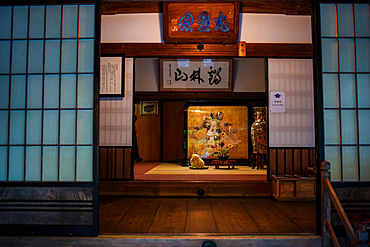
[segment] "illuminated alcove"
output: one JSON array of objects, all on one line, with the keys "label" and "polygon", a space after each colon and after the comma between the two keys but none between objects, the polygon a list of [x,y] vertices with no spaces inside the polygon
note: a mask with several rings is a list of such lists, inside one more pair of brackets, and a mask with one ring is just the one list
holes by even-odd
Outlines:
[{"label": "illuminated alcove", "polygon": [[248,106],[190,106],[187,110],[187,159],[194,153],[199,155],[204,159],[215,159],[218,157],[212,154],[220,147],[220,143],[223,143],[225,147],[231,145],[233,146],[229,153],[230,159],[248,159],[248,140],[249,136],[248,123]]}]

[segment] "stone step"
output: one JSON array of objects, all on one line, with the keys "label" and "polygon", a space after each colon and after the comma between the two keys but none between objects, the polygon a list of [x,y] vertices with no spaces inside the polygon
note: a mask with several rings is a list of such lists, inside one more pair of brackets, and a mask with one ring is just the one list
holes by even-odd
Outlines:
[{"label": "stone step", "polygon": [[272,187],[271,182],[265,181],[99,181],[99,195],[144,196],[218,196],[222,197],[243,196],[253,197],[251,196],[262,197],[271,196],[272,192]]}]

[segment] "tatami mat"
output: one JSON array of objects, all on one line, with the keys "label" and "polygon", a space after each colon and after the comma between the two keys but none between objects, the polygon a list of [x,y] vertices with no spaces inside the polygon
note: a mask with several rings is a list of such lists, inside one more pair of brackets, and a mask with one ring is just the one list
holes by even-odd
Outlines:
[{"label": "tatami mat", "polygon": [[161,163],[144,174],[179,174],[183,175],[190,174],[188,175],[195,174],[205,174],[216,175],[220,174],[235,175],[241,175],[245,174],[252,175],[267,175],[267,170],[265,169],[260,170],[254,169],[248,166],[235,166],[234,169],[227,169],[227,166],[221,166],[217,169],[213,166],[211,166],[207,169],[191,169],[188,167],[183,167],[179,164],[169,163]]}]

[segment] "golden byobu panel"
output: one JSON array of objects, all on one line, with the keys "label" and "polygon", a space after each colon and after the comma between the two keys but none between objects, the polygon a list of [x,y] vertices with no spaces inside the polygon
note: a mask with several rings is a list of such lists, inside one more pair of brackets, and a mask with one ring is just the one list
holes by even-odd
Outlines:
[{"label": "golden byobu panel", "polygon": [[248,108],[245,106],[190,106],[188,109],[188,158],[190,158],[192,154],[197,154],[204,159],[217,159],[217,156],[211,155],[218,149],[214,147],[223,140],[225,146],[230,144],[234,147],[229,151],[230,159],[248,159]]}]

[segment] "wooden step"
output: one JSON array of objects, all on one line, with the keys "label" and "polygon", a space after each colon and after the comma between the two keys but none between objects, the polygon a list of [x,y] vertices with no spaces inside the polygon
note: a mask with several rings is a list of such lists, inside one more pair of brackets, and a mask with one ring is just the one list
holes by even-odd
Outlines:
[{"label": "wooden step", "polygon": [[127,247],[150,246],[172,247],[175,246],[189,247],[214,246],[259,246],[290,247],[313,247],[311,246],[322,247],[322,238],[319,236],[301,236],[297,235],[293,236],[260,236],[256,235],[250,236],[226,236],[228,235],[218,236],[200,235],[190,235],[186,236],[176,235],[124,235],[89,237],[4,237],[0,237],[0,246],[15,246],[19,247],[38,246],[51,246],[55,247],[76,246],[83,246],[96,247],[107,246],[114,247],[123,246]]},{"label": "wooden step", "polygon": [[99,195],[113,195],[136,196],[201,196],[198,194],[204,191],[203,196],[220,196],[224,197],[233,196],[248,196],[246,197],[258,196],[262,197],[271,196],[272,192],[272,187],[271,182],[265,181],[99,181]]}]

